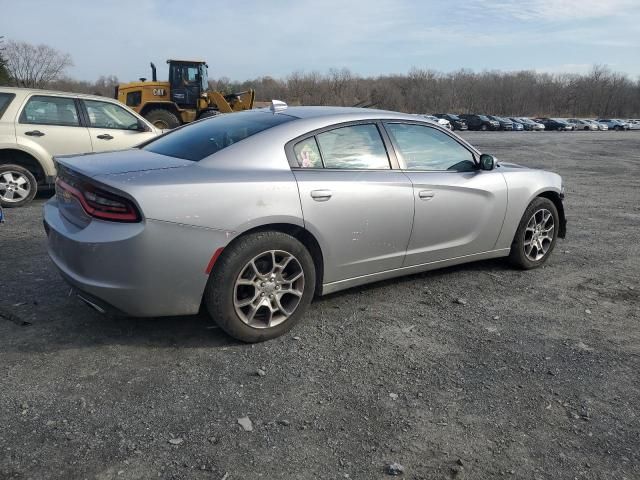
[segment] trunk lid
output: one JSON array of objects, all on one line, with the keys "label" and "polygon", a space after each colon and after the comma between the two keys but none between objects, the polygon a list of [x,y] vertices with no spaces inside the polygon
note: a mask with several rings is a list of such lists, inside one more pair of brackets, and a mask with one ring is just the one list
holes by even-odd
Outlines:
[{"label": "trunk lid", "polygon": [[63,156],[56,156],[54,161],[88,177],[95,177],[101,175],[106,175],[162,169],[177,168],[193,165],[194,162],[138,149],[128,149],[119,151]]}]

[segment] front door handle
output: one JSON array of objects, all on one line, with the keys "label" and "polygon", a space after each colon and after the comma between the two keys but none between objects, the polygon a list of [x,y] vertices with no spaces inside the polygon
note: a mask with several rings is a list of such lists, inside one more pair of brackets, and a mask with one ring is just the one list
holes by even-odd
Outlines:
[{"label": "front door handle", "polygon": [[114,137],[109,134],[102,134],[97,136],[98,139],[109,140],[113,139]]},{"label": "front door handle", "polygon": [[324,189],[322,190],[317,190],[311,191],[311,197],[315,200],[320,202],[329,200],[331,198],[332,194],[331,190]]},{"label": "front door handle", "polygon": [[38,130],[32,130],[34,131],[29,131],[25,132],[25,135],[30,136],[40,137],[45,135],[46,134]]},{"label": "front door handle", "polygon": [[431,200],[435,195],[436,194],[432,191],[428,190],[423,190],[419,192],[419,198],[426,201]]}]

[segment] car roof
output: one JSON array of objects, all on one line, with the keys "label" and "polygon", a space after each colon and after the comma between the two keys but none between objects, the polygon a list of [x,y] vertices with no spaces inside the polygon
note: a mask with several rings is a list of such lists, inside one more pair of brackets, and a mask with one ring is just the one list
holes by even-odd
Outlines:
[{"label": "car roof", "polygon": [[108,97],[104,97],[104,96],[70,92],[48,90],[32,88],[12,87],[0,87],[0,92],[21,94],[25,95],[36,94],[41,95],[64,96],[72,96],[76,98],[81,98],[115,102],[118,100]]},{"label": "car roof", "polygon": [[289,107],[277,113],[288,115],[296,118],[303,119],[326,117],[337,117],[333,120],[342,120],[338,117],[343,117],[345,121],[356,117],[365,119],[392,118],[400,118],[408,120],[415,120],[415,115],[383,110],[354,107],[320,106],[296,106]]}]

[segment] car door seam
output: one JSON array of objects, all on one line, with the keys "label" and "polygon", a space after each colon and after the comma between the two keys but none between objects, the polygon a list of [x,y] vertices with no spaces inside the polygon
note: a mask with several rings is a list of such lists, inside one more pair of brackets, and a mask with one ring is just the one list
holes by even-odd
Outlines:
[{"label": "car door seam", "polygon": [[509,208],[509,188],[508,183],[505,176],[502,172],[498,172],[501,176],[505,184],[506,192],[506,200],[503,218],[502,220],[500,229],[493,246],[494,251],[501,237]]}]

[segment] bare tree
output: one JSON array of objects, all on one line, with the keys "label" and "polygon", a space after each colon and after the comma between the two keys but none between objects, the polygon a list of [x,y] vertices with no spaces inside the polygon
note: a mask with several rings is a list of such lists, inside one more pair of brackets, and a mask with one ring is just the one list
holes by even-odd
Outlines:
[{"label": "bare tree", "polygon": [[4,53],[6,60],[6,67],[9,74],[15,84],[22,87],[37,88],[44,88],[49,83],[58,79],[63,75],[65,69],[73,65],[70,55],[45,45],[34,45],[24,42],[8,41]]},{"label": "bare tree", "polygon": [[6,67],[6,61],[4,56],[5,54],[5,48],[3,44],[4,38],[3,36],[0,36],[0,85],[8,84],[9,80],[9,74]]}]

